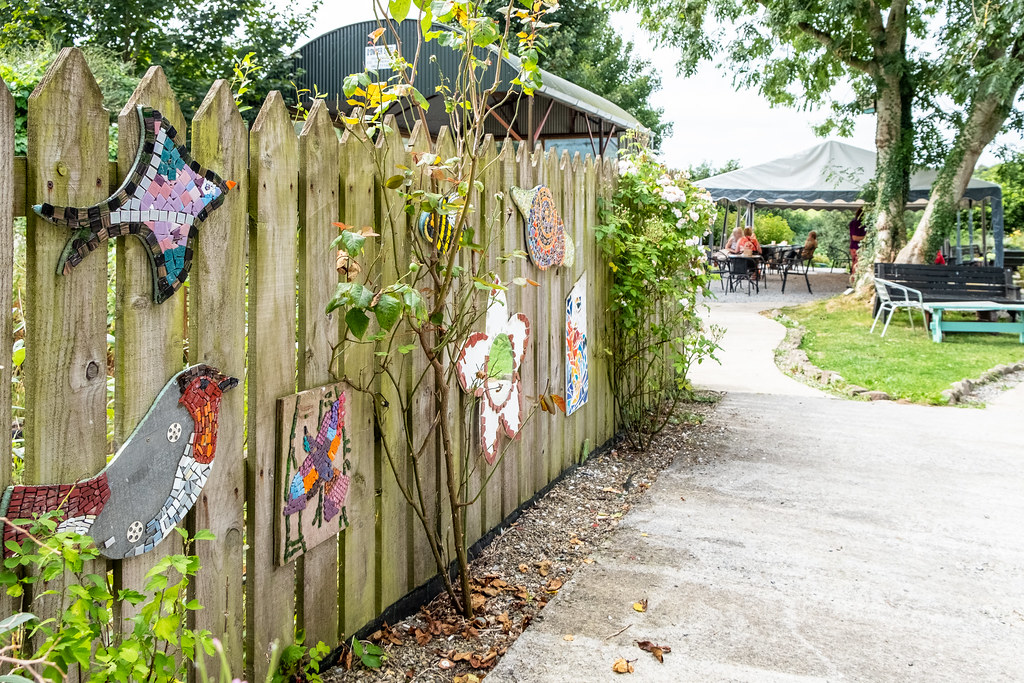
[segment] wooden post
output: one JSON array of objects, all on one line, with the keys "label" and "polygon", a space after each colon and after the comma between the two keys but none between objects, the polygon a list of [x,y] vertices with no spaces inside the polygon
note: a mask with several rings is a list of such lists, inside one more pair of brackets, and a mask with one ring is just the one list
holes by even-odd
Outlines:
[{"label": "wooden post", "polygon": [[[544,382],[542,389],[546,393],[564,393],[563,361],[564,349],[564,294],[565,266],[554,266],[540,273],[542,290],[540,297],[544,308],[543,318],[547,323],[541,327],[538,341],[547,346],[547,364],[539,367],[538,371]],[[566,420],[555,415],[548,414],[539,416],[548,424],[550,444],[548,448],[548,469],[545,484],[554,480],[563,469],[563,459],[566,448]],[[545,168],[545,184],[551,191],[555,206],[564,220],[565,211],[562,199],[561,160],[557,149],[553,148],[542,155]]]},{"label": "wooden post", "polygon": [[296,383],[295,357],[296,311],[295,265],[297,260],[298,143],[286,105],[279,91],[271,92],[255,120],[250,136],[250,274],[248,345],[248,425],[246,482],[248,550],[246,556],[246,679],[260,682],[267,677],[269,649],[275,640],[283,649],[293,638],[295,575],[294,564],[277,567],[275,529],[286,482],[277,482],[277,398],[293,393]]},{"label": "wooden post", "polygon": [[[11,349],[13,345],[12,300],[14,216],[15,204],[14,163],[14,100],[2,78],[0,78],[0,348]],[[0,424],[11,425],[11,392],[12,362],[9,358],[0,364]],[[5,490],[12,482],[11,442],[9,437],[0,453],[0,489]],[[5,593],[0,601],[0,609],[4,610],[4,614],[11,614],[20,611],[20,598],[10,598]]]},{"label": "wooden post", "polygon": [[[342,577],[342,621],[344,633],[349,636],[376,616],[375,605],[376,568],[375,557],[376,540],[375,501],[376,482],[372,465],[375,439],[372,397],[353,390],[349,420],[353,464],[347,506],[349,526],[343,533],[341,546],[345,571]],[[360,127],[353,127],[342,135],[339,169],[343,196],[342,211],[343,221],[358,228],[374,225],[374,169],[364,145],[368,144]],[[373,345],[354,343],[345,341],[343,362],[337,371],[358,386],[367,386],[371,380],[370,368],[373,360]],[[360,262],[368,271],[374,251],[373,247]],[[349,279],[363,282],[369,274],[365,272]],[[342,340],[346,331],[344,320],[339,320]]]},{"label": "wooden post", "polygon": [[[534,350],[534,385],[526,390],[534,397],[548,388],[544,379],[549,376],[550,360],[546,327],[540,323],[548,317],[546,300],[552,295],[548,277],[528,259],[527,271],[532,279],[540,283],[536,300],[536,308],[531,327],[536,327],[538,331],[533,332],[530,343]],[[548,482],[549,469],[548,462],[552,448],[551,424],[546,415],[537,414],[533,432],[535,446],[533,450],[534,493],[542,489]],[[547,181],[547,173],[542,146],[538,143],[534,147],[532,153],[526,151],[526,165],[520,169],[522,187],[529,188],[543,184]]]},{"label": "wooden post", "polygon": [[[106,463],[106,377],[107,355],[106,332],[106,250],[103,245],[66,276],[56,273],[56,265],[71,232],[67,227],[53,225],[30,212],[27,229],[26,285],[32,295],[25,304],[27,357],[24,364],[26,396],[25,446],[25,483],[69,483],[95,475]],[[28,100],[28,196],[31,204],[44,202],[59,206],[88,207],[107,198],[108,111],[102,107],[102,96],[79,49],[64,48]]]},{"label": "wooden post", "polygon": [[[242,381],[245,368],[245,289],[248,224],[248,133],[235,105],[228,81],[216,80],[193,120],[192,154],[196,161],[238,185],[227,194],[225,202],[200,226],[189,282],[189,363],[206,363]],[[223,643],[232,671],[242,671],[243,656],[242,637],[243,502],[245,481],[243,463],[243,392],[239,390],[225,393],[220,409],[216,464],[191,516],[195,529],[210,529],[217,540],[195,548],[203,566],[196,583],[196,596],[203,609],[195,613],[196,627],[210,630]]]},{"label": "wooden post", "polygon": [[[313,388],[331,381],[330,360],[338,338],[337,322],[326,314],[327,304],[333,295],[337,281],[336,258],[329,246],[338,230],[333,225],[339,214],[338,168],[339,164],[338,140],[324,100],[316,100],[299,136],[299,325],[298,362],[299,388],[303,390]],[[339,638],[338,569],[338,543],[325,542],[308,550],[298,561],[302,590],[299,622],[310,645],[322,641],[334,648]]]},{"label": "wooden post", "polygon": [[[161,304],[154,303],[149,247],[134,235],[116,239],[115,375],[114,450],[126,440],[145,415],[167,380],[183,368],[183,357],[185,293],[179,292]],[[149,69],[119,114],[117,167],[119,182],[130,173],[134,166],[141,135],[137,106],[148,106],[157,110],[175,127],[180,142],[187,140],[185,119],[161,67],[155,66]],[[142,590],[146,582],[146,574],[163,556],[182,552],[182,542],[178,534],[169,534],[155,551],[114,563],[115,585],[122,589]],[[129,603],[114,602],[123,620],[138,612]],[[129,633],[134,624],[122,621],[121,629]]]}]

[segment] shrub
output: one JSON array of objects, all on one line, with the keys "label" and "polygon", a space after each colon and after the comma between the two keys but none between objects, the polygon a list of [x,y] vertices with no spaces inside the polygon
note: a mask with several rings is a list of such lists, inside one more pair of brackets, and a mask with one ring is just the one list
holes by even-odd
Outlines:
[{"label": "shrub", "polygon": [[784,218],[775,215],[764,213],[759,214],[755,211],[754,222],[754,231],[758,241],[762,244],[789,242],[793,240],[796,235]]}]

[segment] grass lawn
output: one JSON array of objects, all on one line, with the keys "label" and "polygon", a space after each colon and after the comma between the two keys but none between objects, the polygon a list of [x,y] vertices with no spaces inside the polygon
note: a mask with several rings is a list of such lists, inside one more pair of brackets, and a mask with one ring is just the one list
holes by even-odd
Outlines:
[{"label": "grass lawn", "polygon": [[915,402],[942,403],[941,392],[949,388],[951,383],[967,378],[975,378],[996,365],[1013,363],[1024,360],[1024,347],[1016,334],[970,333],[946,334],[942,343],[934,343],[923,328],[921,314],[916,312],[912,331],[905,311],[896,312],[884,339],[879,336],[884,319],[872,334],[868,333],[872,323],[870,309],[863,304],[835,298],[784,309],[784,313],[807,328],[801,347],[817,367],[839,373],[847,382],[871,389],[884,391],[894,398],[906,398]]}]

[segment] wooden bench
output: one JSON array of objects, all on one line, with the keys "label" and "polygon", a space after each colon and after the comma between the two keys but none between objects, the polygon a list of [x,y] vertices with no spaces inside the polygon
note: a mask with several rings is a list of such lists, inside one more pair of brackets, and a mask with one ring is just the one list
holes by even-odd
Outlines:
[{"label": "wooden bench", "polygon": [[998,267],[963,265],[965,266],[885,263],[874,263],[874,277],[892,281],[921,292],[925,303],[938,302],[984,301],[1011,304],[1020,303],[1020,289],[1013,284],[1011,272]]},{"label": "wooden bench", "polygon": [[1006,249],[1004,252],[1004,256],[1003,267],[1006,269],[1015,270],[1023,266],[1024,266],[1024,250],[1012,249]]}]

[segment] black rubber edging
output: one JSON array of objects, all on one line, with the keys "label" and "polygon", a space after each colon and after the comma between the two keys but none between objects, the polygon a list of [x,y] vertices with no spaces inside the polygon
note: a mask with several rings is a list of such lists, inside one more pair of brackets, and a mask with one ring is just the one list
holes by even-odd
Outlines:
[{"label": "black rubber edging", "polygon": [[[610,451],[621,439],[622,435],[617,433],[588,455],[587,460],[571,465],[529,499],[504,518],[498,525],[493,528],[471,546],[468,551],[468,560],[472,562],[498,537],[548,493],[555,486],[589,460]],[[435,576],[411,591],[383,611],[381,615],[357,631],[354,635],[361,640],[381,627],[386,622],[390,624],[399,622],[415,613],[444,590],[439,574]],[[457,573],[457,565],[454,560],[449,566],[449,575],[453,580]],[[345,642],[351,640],[350,635]]]}]

